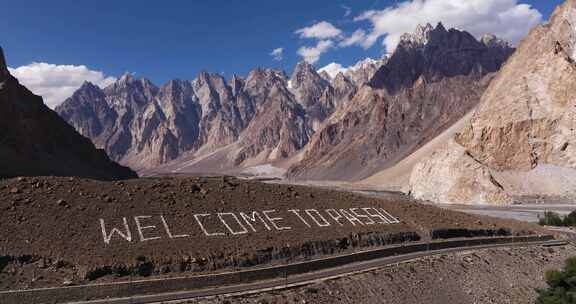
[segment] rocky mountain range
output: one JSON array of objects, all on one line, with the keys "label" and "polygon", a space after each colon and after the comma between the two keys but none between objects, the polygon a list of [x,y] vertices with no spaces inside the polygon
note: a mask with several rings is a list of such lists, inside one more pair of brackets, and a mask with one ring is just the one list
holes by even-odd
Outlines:
[{"label": "rocky mountain range", "polygon": [[434,28],[429,24],[417,28],[415,33],[403,35],[397,49],[383,66],[374,75],[368,85],[361,88],[348,105],[332,116],[323,129],[316,133],[305,149],[302,159],[288,170],[288,177],[295,179],[318,180],[360,180],[398,162],[432,139],[461,118],[476,105],[493,76],[514,50],[505,44],[494,43],[494,40],[479,41],[467,32],[454,29],[446,30],[441,23]]},{"label": "rocky mountain range", "polygon": [[333,79],[327,80],[321,77],[310,64],[300,62],[289,79],[284,72],[268,69],[255,69],[244,79],[236,75],[228,82],[220,75],[203,72],[193,81],[173,80],[159,88],[146,79],[136,79],[128,74],[109,87],[102,89],[87,82],[55,110],[82,134],[92,139],[97,146],[105,149],[113,159],[138,170],[150,170],[169,163],[178,158],[195,159],[195,167],[200,168],[202,159],[226,147],[226,152],[215,170],[233,169],[256,158],[262,163],[291,157],[308,143],[311,136],[334,111],[354,95],[357,86],[351,79],[340,74]]},{"label": "rocky mountain range", "polygon": [[[69,125],[54,112],[44,105],[42,98],[33,94],[18,82],[8,71],[2,50],[0,47],[0,106],[2,110],[0,114],[0,178],[20,176],[45,176],[49,175],[64,176],[76,176],[107,180],[134,178],[138,177],[134,172],[111,161],[103,150],[97,150],[88,138],[81,136]],[[89,123],[84,127],[91,130],[106,127],[102,124],[98,125]],[[111,113],[102,112],[102,123],[109,121]],[[90,95],[90,100],[95,100],[95,106],[98,106],[98,95]]]},{"label": "rocky mountain range", "polygon": [[318,73],[313,66],[304,62],[299,63],[289,78],[284,72],[270,69],[255,69],[245,78],[235,76],[228,81],[220,75],[203,72],[193,81],[174,80],[158,88],[148,80],[125,75],[114,84],[102,89],[87,83],[55,110],[83,135],[92,139],[96,146],[106,150],[112,159],[146,174],[201,173],[263,173],[303,180],[357,180],[368,176],[400,160],[440,133],[475,107],[492,77],[513,51],[511,47],[494,36],[486,36],[478,40],[466,32],[453,29],[447,30],[440,24],[417,27],[416,33],[404,35],[396,51],[388,58],[380,60],[365,60],[332,77],[327,73]]},{"label": "rocky mountain range", "polygon": [[555,11],[549,22],[534,28],[488,88],[471,118],[444,146],[420,162],[413,171],[410,180],[410,191],[415,197],[442,203],[462,203],[471,204],[484,203],[509,204],[521,196],[558,197],[576,197],[576,89],[576,27],[576,1],[568,0]]}]

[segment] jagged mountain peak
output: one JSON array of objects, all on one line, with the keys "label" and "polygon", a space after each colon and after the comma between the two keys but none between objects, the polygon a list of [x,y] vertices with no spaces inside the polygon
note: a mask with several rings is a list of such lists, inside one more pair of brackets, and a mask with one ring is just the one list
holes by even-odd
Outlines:
[{"label": "jagged mountain peak", "polygon": [[314,66],[306,61],[304,60],[300,60],[295,67],[294,72],[294,73],[308,70],[309,71],[314,71]]},{"label": "jagged mountain peak", "polygon": [[72,96],[67,99],[61,104],[56,107],[56,111],[65,107],[70,103],[79,105],[79,104],[95,102],[99,102],[104,99],[99,97],[103,96],[103,92],[101,88],[94,84],[88,81],[84,81],[82,85],[74,92]]},{"label": "jagged mountain peak", "polygon": [[466,31],[454,28],[447,30],[443,24],[440,22],[434,27],[430,24],[422,25],[418,25],[416,29],[413,33],[406,33],[402,35],[399,43],[398,48],[415,48],[423,51],[426,47],[434,46],[447,47],[456,47],[460,46],[469,47],[477,47],[480,43],[475,37]]},{"label": "jagged mountain peak", "polygon": [[147,79],[143,77],[136,79],[132,73],[125,73],[115,82],[109,86],[116,89],[137,88],[150,91],[157,91],[158,89],[154,83]]},{"label": "jagged mountain peak", "polygon": [[474,74],[480,77],[488,73],[497,71],[501,65],[512,53],[513,49],[507,47],[497,48],[489,46],[479,41],[468,32],[452,28],[448,30],[440,23],[433,29],[429,26],[419,27],[418,33],[406,34],[386,64],[379,69],[369,83],[371,87],[380,89],[385,88],[392,94],[404,88],[409,88],[419,79],[430,82],[434,82],[447,77],[462,76]]},{"label": "jagged mountain peak", "polygon": [[351,82],[348,77],[346,77],[344,73],[340,72],[334,77],[333,82],[334,84],[339,83],[347,83]]},{"label": "jagged mountain peak", "polygon": [[245,80],[241,77],[235,74],[234,74],[229,83],[229,85],[231,88],[234,96],[238,95],[241,90],[244,86]]},{"label": "jagged mountain peak", "polygon": [[193,80],[193,83],[198,86],[207,85],[211,87],[223,88],[227,87],[226,79],[225,79],[223,75],[216,73],[210,73],[207,71],[203,70],[198,74],[197,78]]},{"label": "jagged mountain peak", "polygon": [[482,35],[479,41],[488,47],[499,48],[511,48],[511,44],[507,41],[500,38],[495,35],[490,33],[485,33],[487,34]]},{"label": "jagged mountain peak", "polygon": [[127,72],[125,72],[117,81],[116,83],[119,84],[128,84],[134,82],[135,80],[133,73]]},{"label": "jagged mountain peak", "polygon": [[232,79],[231,77],[230,83],[239,82],[237,83],[242,83],[244,82],[244,78],[236,74],[233,74]]},{"label": "jagged mountain peak", "polygon": [[442,22],[438,22],[437,26],[436,26],[435,30],[440,31],[444,31],[445,33],[446,29]]},{"label": "jagged mountain peak", "polygon": [[189,90],[191,87],[191,82],[178,79],[173,79],[164,84],[159,90],[162,96],[178,94],[182,92],[182,91]]},{"label": "jagged mountain peak", "polygon": [[274,70],[276,69],[269,69],[257,68],[253,70],[249,73],[249,74],[246,81],[251,82],[257,80],[270,80],[274,79],[282,81],[286,81],[287,76],[286,75],[284,71]]},{"label": "jagged mountain peak", "polygon": [[315,69],[314,66],[304,61],[300,61],[296,66],[290,80],[293,88],[297,89],[303,86],[308,86],[312,85],[317,86],[319,85],[324,87],[329,83],[319,75]]},{"label": "jagged mountain peak", "polygon": [[328,72],[324,70],[322,71],[321,71],[319,75],[324,79],[328,81],[331,81],[331,77],[328,73]]},{"label": "jagged mountain peak", "polygon": [[430,32],[434,30],[434,27],[429,23],[425,24],[427,25],[423,25],[419,24],[416,28],[416,30],[412,33],[406,33],[401,36],[401,43],[407,43],[420,45],[424,45],[428,42],[430,34]]},{"label": "jagged mountain peak", "polygon": [[79,91],[85,91],[100,90],[100,87],[99,87],[91,82],[89,81],[84,81],[83,83],[78,90]]},{"label": "jagged mountain peak", "polygon": [[7,65],[5,59],[3,50],[0,46],[0,81],[2,81],[6,79],[9,75],[8,68],[7,70]]}]

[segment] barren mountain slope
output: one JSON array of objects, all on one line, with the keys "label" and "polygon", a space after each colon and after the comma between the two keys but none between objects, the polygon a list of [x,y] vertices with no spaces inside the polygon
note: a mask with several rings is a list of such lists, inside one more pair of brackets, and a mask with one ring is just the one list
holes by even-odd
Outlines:
[{"label": "barren mountain slope", "polygon": [[[509,196],[520,195],[576,196],[576,66],[574,61],[576,48],[576,1],[569,0],[556,10],[549,23],[535,28],[523,42],[487,90],[479,106],[467,127],[455,137],[453,144],[426,160],[414,170],[411,180],[412,193],[419,198],[428,199],[441,203],[479,203],[483,202],[498,203],[509,203],[511,198],[493,199],[486,198],[494,191],[502,192]],[[445,156],[466,158],[465,161],[450,162],[454,169],[447,174],[437,176],[438,169],[447,165]],[[460,187],[463,180],[470,180],[465,190]],[[489,189],[479,186],[493,184]],[[477,175],[478,170],[487,174]],[[472,166],[465,165],[471,162],[476,164]],[[431,186],[432,180],[436,180],[435,185]]]},{"label": "barren mountain slope", "polygon": [[495,236],[541,234],[546,232],[536,225],[509,220],[489,218],[456,212],[418,203],[406,196],[396,195],[381,199],[344,192],[297,186],[261,183],[230,178],[149,178],[110,183],[76,178],[29,177],[0,180],[0,234],[2,238],[0,245],[0,290],[61,286],[65,279],[77,284],[116,280],[126,281],[130,275],[182,276],[275,263],[294,262],[318,256],[350,252],[353,248],[380,246],[421,240]]},{"label": "barren mountain slope", "polygon": [[237,140],[228,145],[215,149],[203,147],[192,153],[185,153],[177,159],[161,166],[143,171],[144,174],[220,174],[224,173],[231,174],[246,173],[258,171],[263,173],[262,168],[269,168],[275,172],[273,176],[281,176],[287,166],[282,163],[291,162],[305,146],[316,129],[321,128],[327,118],[339,109],[346,106],[353,97],[357,87],[352,81],[341,73],[329,82],[321,77],[309,63],[300,62],[289,81],[283,72],[269,69],[257,69],[251,72],[245,81],[240,82],[237,78],[233,79],[235,86],[234,92],[238,104],[243,101],[252,108],[246,127],[241,132]]},{"label": "barren mountain slope", "polygon": [[[118,165],[110,160],[104,151],[96,149],[90,140],[80,135],[54,112],[44,105],[42,98],[33,94],[23,86],[13,77],[8,72],[2,50],[0,49],[0,112],[0,177],[51,175],[64,176],[77,176],[108,180],[132,178],[137,178],[136,174],[129,169]],[[86,126],[97,129],[98,125]]]},{"label": "barren mountain slope", "polygon": [[[103,90],[87,82],[61,105],[55,109],[65,120],[98,146],[106,150],[113,159],[147,174],[152,172],[171,173],[176,170],[182,173],[219,173],[242,170],[246,167],[262,165],[291,157],[302,149],[314,132],[322,126],[324,121],[353,97],[357,88],[356,84],[342,73],[329,80],[322,78],[309,63],[300,62],[289,80],[284,72],[270,69],[254,69],[246,79],[235,76],[227,82],[222,76],[203,72],[193,81],[173,80],[159,88],[146,79],[134,79],[129,73]],[[378,62],[369,62],[353,68],[354,75],[360,78],[376,67]]]},{"label": "barren mountain slope", "polygon": [[293,179],[318,180],[360,180],[395,164],[438,135],[461,118],[476,105],[492,77],[492,75],[508,57],[512,51],[507,45],[499,46],[479,41],[466,32],[453,29],[447,31],[440,23],[435,29],[431,26],[419,27],[415,33],[404,35],[400,44],[394,54],[372,79],[371,85],[361,89],[350,103],[335,113],[320,131],[315,134],[306,148],[301,162],[290,168],[287,176]]}]

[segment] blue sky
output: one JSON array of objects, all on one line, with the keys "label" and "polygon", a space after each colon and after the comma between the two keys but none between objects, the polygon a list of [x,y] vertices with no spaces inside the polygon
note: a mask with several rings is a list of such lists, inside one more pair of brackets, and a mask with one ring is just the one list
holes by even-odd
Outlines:
[{"label": "blue sky", "polygon": [[[402,1],[388,0],[334,0],[307,0],[275,1],[265,0],[243,1],[178,1],[174,0],[156,1],[143,0],[137,1],[19,0],[3,2],[2,9],[0,44],[4,49],[10,66],[14,68],[27,65],[33,62],[44,62],[56,65],[86,65],[90,70],[101,71],[106,75],[118,76],[128,71],[146,77],[159,84],[173,78],[193,79],[200,70],[223,73],[229,77],[234,73],[244,75],[257,66],[284,68],[289,72],[302,57],[297,54],[299,48],[316,46],[319,41],[331,40],[337,45],[357,30],[362,30],[368,35],[374,27],[373,19],[353,20],[368,10],[381,11]],[[385,36],[381,36],[371,45],[353,45],[349,47],[331,47],[315,63],[319,68],[333,61],[346,66],[366,57],[380,57],[385,51],[383,44]],[[296,31],[322,21],[328,22],[341,32],[340,36],[327,39],[301,38]],[[530,4],[547,19],[553,9],[562,0],[519,0],[517,4]],[[453,2],[484,1],[516,5],[516,0],[425,0],[432,2]],[[269,53],[276,48],[283,48],[283,59],[277,62]]]}]

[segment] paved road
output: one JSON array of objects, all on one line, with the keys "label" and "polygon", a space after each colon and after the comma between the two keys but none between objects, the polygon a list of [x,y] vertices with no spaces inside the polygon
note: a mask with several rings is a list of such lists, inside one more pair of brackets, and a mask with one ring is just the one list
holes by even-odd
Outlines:
[{"label": "paved road", "polygon": [[489,245],[478,246],[462,248],[456,248],[433,251],[408,254],[399,256],[389,257],[363,262],[351,264],[345,266],[278,279],[241,285],[227,286],[216,288],[201,290],[195,290],[171,293],[111,299],[76,302],[74,304],[98,304],[102,303],[121,304],[137,304],[152,303],[175,302],[183,300],[189,300],[197,298],[231,294],[248,293],[256,293],[271,290],[304,286],[316,281],[329,279],[367,271],[419,258],[436,255],[474,250],[508,247],[535,246],[548,246],[561,245],[565,244],[564,242],[552,241],[542,242],[511,244]]}]

